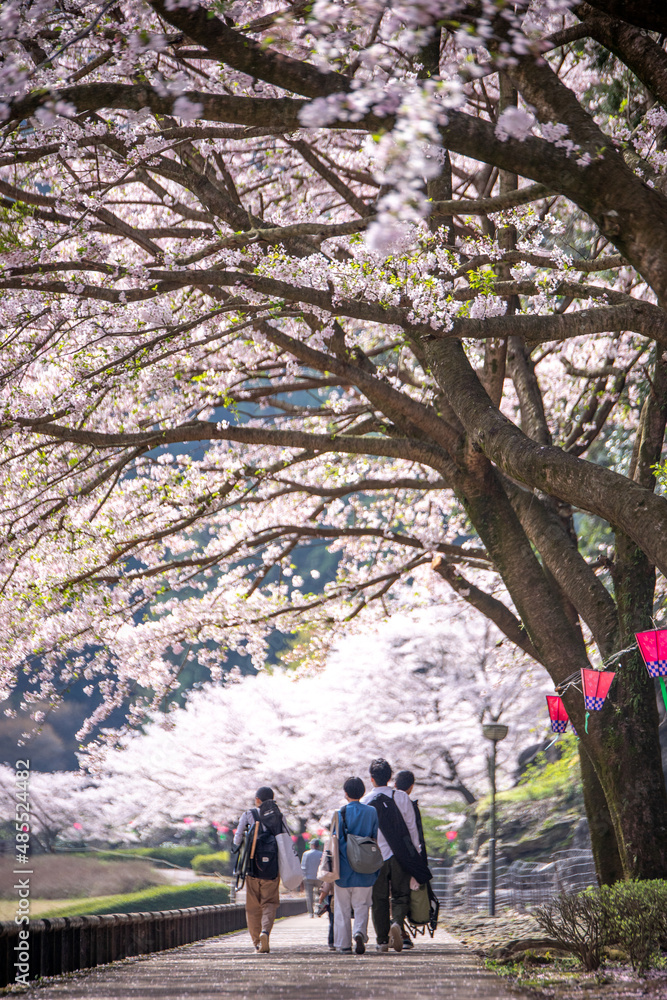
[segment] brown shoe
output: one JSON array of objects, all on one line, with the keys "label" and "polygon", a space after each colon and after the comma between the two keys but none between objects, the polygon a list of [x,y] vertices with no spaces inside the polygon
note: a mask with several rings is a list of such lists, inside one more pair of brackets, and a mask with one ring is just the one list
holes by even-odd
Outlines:
[{"label": "brown shoe", "polygon": [[[269,935],[265,932],[261,932],[259,939],[258,952],[261,953],[270,953],[269,940]],[[402,937],[401,939],[401,946],[402,944]]]}]

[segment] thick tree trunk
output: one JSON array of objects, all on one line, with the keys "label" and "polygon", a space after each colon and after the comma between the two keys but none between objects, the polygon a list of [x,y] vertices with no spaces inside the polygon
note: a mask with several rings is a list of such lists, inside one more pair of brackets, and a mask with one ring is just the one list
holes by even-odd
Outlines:
[{"label": "thick tree trunk", "polygon": [[[607,816],[615,832],[622,877],[643,879],[667,877],[667,796],[659,746],[657,709],[654,686],[636,648],[609,666],[617,675],[602,710],[590,713],[587,733],[581,693],[571,687],[564,695],[565,704],[580,737],[585,799],[598,875],[602,883],[620,877]],[[650,628],[655,569],[629,538],[619,532],[616,545],[615,585],[618,608],[620,649],[627,649],[635,644],[634,631]],[[604,790],[607,808],[606,813],[597,788],[598,781]]]},{"label": "thick tree trunk", "polygon": [[[557,685],[575,670],[590,666],[580,628],[571,621],[563,604],[563,594],[540,565],[496,473],[481,455],[468,459],[476,474],[469,474],[466,490],[458,493],[478,533],[501,575],[540,659]],[[625,827],[619,817],[619,810],[611,806],[602,790],[601,781],[607,788],[607,780],[601,776],[598,762],[600,755],[590,752],[596,768],[588,763],[582,774],[585,790],[585,803],[598,876],[602,883],[612,882],[634,870],[622,862],[629,852],[621,850],[621,838],[625,837]],[[565,701],[579,733],[585,732],[582,694],[570,689]]]},{"label": "thick tree trunk", "polygon": [[579,754],[584,800],[597,876],[600,885],[611,884],[624,878],[624,871],[615,830],[605,793],[590,759],[580,741]]},{"label": "thick tree trunk", "polygon": [[624,665],[624,678],[616,682],[620,686],[610,698],[611,703],[589,720],[589,736],[582,738],[585,751],[590,757],[604,791],[616,834],[624,877],[645,879],[667,877],[667,796],[657,737],[657,710],[654,690],[643,665],[633,655]]}]

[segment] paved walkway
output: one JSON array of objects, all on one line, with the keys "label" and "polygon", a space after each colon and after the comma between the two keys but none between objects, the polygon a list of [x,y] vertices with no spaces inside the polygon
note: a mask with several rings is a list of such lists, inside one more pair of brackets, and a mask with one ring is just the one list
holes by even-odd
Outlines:
[{"label": "paved walkway", "polygon": [[502,981],[482,968],[478,960],[441,929],[433,941],[420,937],[414,951],[379,955],[372,946],[363,956],[330,953],[326,947],[327,931],[326,917],[314,920],[305,915],[277,921],[271,936],[271,952],[267,955],[255,954],[246,931],[188,945],[172,951],[134,959],[45,983],[22,994],[34,1000],[169,1000],[355,1000],[433,1000],[509,1000],[518,994],[509,992]]}]

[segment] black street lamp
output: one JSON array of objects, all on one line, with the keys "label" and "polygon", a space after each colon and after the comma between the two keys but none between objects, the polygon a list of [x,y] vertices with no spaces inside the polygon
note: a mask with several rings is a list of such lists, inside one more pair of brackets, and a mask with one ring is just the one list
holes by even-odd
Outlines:
[{"label": "black street lamp", "polygon": [[498,723],[482,725],[483,736],[492,742],[492,751],[488,759],[491,788],[491,832],[489,846],[489,916],[495,916],[496,911],[495,900],[496,878],[496,751],[497,743],[506,738],[509,729],[506,725]]}]

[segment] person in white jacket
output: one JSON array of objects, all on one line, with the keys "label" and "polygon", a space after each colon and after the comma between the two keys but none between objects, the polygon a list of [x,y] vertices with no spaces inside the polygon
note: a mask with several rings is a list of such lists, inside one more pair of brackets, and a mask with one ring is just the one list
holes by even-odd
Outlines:
[{"label": "person in white jacket", "polygon": [[[384,860],[373,888],[372,915],[377,941],[377,951],[387,952],[390,946],[397,951],[402,951],[406,937],[404,922],[409,915],[410,905],[411,876],[399,863],[380,829],[377,840]],[[373,788],[361,801],[370,805],[377,796],[384,795],[393,799],[405,823],[411,840],[417,852],[422,852],[413,804],[405,791],[393,789],[388,786],[392,773],[391,765],[381,757],[372,761],[369,771]]]}]

